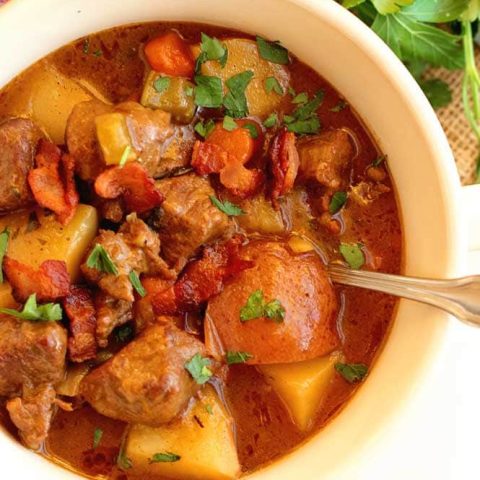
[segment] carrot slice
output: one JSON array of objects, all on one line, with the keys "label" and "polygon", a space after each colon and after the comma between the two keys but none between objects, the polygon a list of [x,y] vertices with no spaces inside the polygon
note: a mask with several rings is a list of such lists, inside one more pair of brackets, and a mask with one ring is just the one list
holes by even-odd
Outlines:
[{"label": "carrot slice", "polygon": [[241,164],[245,164],[252,156],[254,152],[254,140],[247,129],[243,128],[237,128],[232,131],[224,130],[222,123],[217,123],[211,134],[210,134],[204,143],[216,145],[220,147],[229,154],[237,158],[237,159]]},{"label": "carrot slice", "polygon": [[151,40],[145,45],[144,52],[148,62],[153,70],[169,75],[187,77],[192,77],[194,73],[195,65],[194,59],[189,46],[178,33],[172,31],[157,37]]}]

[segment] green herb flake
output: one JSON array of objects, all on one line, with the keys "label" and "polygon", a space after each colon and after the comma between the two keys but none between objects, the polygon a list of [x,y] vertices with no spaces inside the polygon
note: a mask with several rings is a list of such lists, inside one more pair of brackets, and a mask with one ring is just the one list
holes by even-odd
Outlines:
[{"label": "green herb flake", "polygon": [[344,110],[348,105],[348,103],[344,100],[340,100],[334,107],[330,108],[330,111],[333,112],[337,113]]},{"label": "green herb flake", "polygon": [[247,352],[241,352],[227,351],[226,356],[226,360],[228,365],[244,363],[250,359],[253,358],[253,355]]},{"label": "green herb flake", "polygon": [[186,85],[184,88],[184,91],[186,95],[190,97],[193,96],[194,92],[194,88],[190,85]]},{"label": "green herb flake", "polygon": [[161,93],[168,89],[169,88],[171,83],[171,79],[168,77],[164,77],[160,76],[154,81],[153,85],[156,91],[156,92]]},{"label": "green herb flake", "polygon": [[215,60],[219,62],[223,69],[225,67],[228,57],[228,51],[225,44],[223,44],[216,38],[211,37],[206,34],[202,32],[201,35],[201,41],[200,46],[201,52],[196,61],[195,70],[197,73],[200,72],[201,65],[207,61],[211,61]]},{"label": "green herb flake", "polygon": [[380,155],[373,161],[371,165],[374,167],[378,167],[379,166],[386,161],[387,157],[386,155]]},{"label": "green herb flake", "polygon": [[278,123],[278,117],[277,113],[273,112],[275,113],[271,113],[263,123],[263,125],[267,128],[271,128],[277,125]]},{"label": "green herb flake", "polygon": [[99,57],[103,55],[103,53],[101,49],[97,49],[97,50],[93,52],[93,55],[98,58]]},{"label": "green herb flake", "polygon": [[205,409],[209,415],[213,415],[213,409],[211,405],[210,404],[206,404],[205,407]]},{"label": "green herb flake", "polygon": [[295,120],[287,124],[288,131],[293,132],[299,134],[316,134],[320,129],[321,125],[319,119],[316,117],[305,120]]},{"label": "green herb flake", "polygon": [[177,454],[170,452],[166,452],[164,453],[158,453],[154,454],[150,460],[150,463],[171,462],[176,462],[180,460],[181,456]]},{"label": "green herb flake", "polygon": [[0,283],[4,283],[3,269],[2,267],[4,258],[6,254],[8,246],[9,238],[10,233],[9,232],[8,228],[5,228],[1,234],[0,232]]},{"label": "green herb flake", "polygon": [[277,323],[283,323],[285,316],[285,309],[281,304],[279,300],[275,299],[265,304],[264,311],[265,316],[270,319]]},{"label": "green herb flake", "polygon": [[133,339],[134,335],[134,329],[132,325],[130,324],[126,324],[119,327],[114,331],[115,339],[120,343],[126,343]]},{"label": "green herb flake", "polygon": [[315,115],[318,107],[322,104],[324,97],[324,90],[319,90],[310,101],[307,102],[300,105],[292,114],[297,120],[305,120],[310,118]]},{"label": "green herb flake", "polygon": [[195,97],[195,102],[197,106],[209,108],[217,108],[221,107],[223,98],[222,80],[218,77],[212,76],[196,75],[194,78],[196,85],[194,89]]},{"label": "green herb flake", "polygon": [[62,319],[63,312],[60,304],[52,303],[37,305],[36,294],[32,294],[28,298],[21,311],[8,308],[0,308],[0,312],[23,320],[36,321],[58,321]]},{"label": "green herb flake", "polygon": [[226,200],[222,202],[218,198],[214,196],[209,197],[214,206],[224,213],[229,216],[238,216],[246,214],[239,206]]},{"label": "green herb flake", "polygon": [[361,244],[357,243],[347,244],[349,243],[341,243],[339,247],[339,251],[344,259],[352,269],[359,269],[364,265],[365,261],[365,257],[363,252],[361,248]]},{"label": "green herb flake", "polygon": [[86,265],[90,268],[93,268],[101,272],[109,274],[118,275],[118,270],[116,266],[108,253],[102,245],[97,243],[94,247],[87,259]]},{"label": "green herb flake", "polygon": [[240,127],[248,131],[250,135],[251,138],[255,140],[256,139],[258,138],[258,131],[255,125],[251,123],[246,123]]},{"label": "green herb flake", "polygon": [[201,385],[207,382],[213,374],[209,367],[210,367],[212,363],[210,359],[202,357],[199,353],[196,353],[185,365],[186,370],[190,373],[192,377],[197,383]]},{"label": "green herb flake", "polygon": [[291,86],[288,87],[288,92],[290,96],[294,97],[296,96],[296,92],[294,88]]},{"label": "green herb flake", "polygon": [[119,469],[124,470],[128,470],[132,468],[133,467],[133,463],[131,459],[127,457],[123,449],[124,448],[122,448],[119,453],[117,459],[117,465]]},{"label": "green herb flake", "polygon": [[132,270],[129,274],[129,279],[133,287],[136,291],[141,297],[145,297],[146,293],[145,289],[142,284],[138,275],[135,271]]},{"label": "green herb flake", "polygon": [[272,320],[276,323],[280,323],[283,322],[285,315],[285,310],[279,300],[275,299],[267,303],[265,301],[263,291],[259,289],[253,292],[248,298],[245,305],[240,310],[240,321],[245,322],[254,319],[265,317]]},{"label": "green herb flake", "polygon": [[132,150],[130,145],[127,145],[124,150],[120,159],[119,163],[119,167],[122,168],[124,167],[130,155],[131,151]]},{"label": "green herb flake", "polygon": [[95,428],[93,435],[93,449],[96,449],[99,445],[103,436],[103,430],[97,427],[98,428]]},{"label": "green herb flake", "polygon": [[223,128],[228,131],[232,131],[237,129],[239,127],[238,126],[234,119],[228,115],[224,117],[223,122]]},{"label": "green herb flake", "polygon": [[297,104],[303,104],[307,102],[308,100],[308,95],[306,92],[302,92],[298,94],[292,99],[292,103]]},{"label": "green herb flake", "polygon": [[337,372],[349,383],[355,383],[360,381],[364,379],[368,372],[368,368],[365,364],[359,363],[355,364],[355,363],[348,364],[337,362],[334,367]]},{"label": "green herb flake", "polygon": [[317,109],[323,101],[324,97],[324,90],[319,90],[312,99],[301,104],[293,111],[291,115],[285,115],[284,120],[289,131],[299,134],[314,134],[318,132],[321,125],[317,115]]},{"label": "green herb flake", "polygon": [[346,202],[347,200],[347,193],[342,191],[338,191],[333,194],[329,206],[329,210],[330,214],[334,215],[335,214],[341,209]]},{"label": "green herb flake", "polygon": [[195,125],[194,130],[202,137],[206,139],[208,137],[215,127],[215,122],[211,119],[208,120],[208,121],[204,123],[204,120],[200,121]]},{"label": "green herb flake", "polygon": [[257,46],[260,57],[264,59],[273,63],[285,65],[289,63],[289,57],[288,50],[279,43],[278,41],[274,42],[269,41],[259,36],[256,37]]},{"label": "green herb flake", "polygon": [[235,118],[239,118],[247,116],[249,112],[245,91],[254,75],[253,71],[247,70],[231,77],[225,82],[229,90],[223,100],[223,104],[226,109],[227,115]]},{"label": "green herb flake", "polygon": [[272,76],[265,79],[265,89],[267,93],[271,93],[272,91],[278,94],[279,95],[283,95],[284,93],[283,89],[278,81],[275,77]]}]

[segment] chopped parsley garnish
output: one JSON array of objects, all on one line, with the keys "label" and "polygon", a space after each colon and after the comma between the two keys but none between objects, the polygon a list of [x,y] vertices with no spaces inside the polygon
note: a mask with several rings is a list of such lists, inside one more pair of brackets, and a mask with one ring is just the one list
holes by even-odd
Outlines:
[{"label": "chopped parsley garnish", "polygon": [[361,381],[367,375],[368,371],[368,367],[364,364],[361,363],[355,364],[354,363],[348,364],[337,362],[334,367],[337,372],[347,381],[350,383],[355,383]]},{"label": "chopped parsley garnish", "polygon": [[212,108],[217,108],[222,106],[223,94],[222,82],[219,77],[211,76],[197,75],[194,77],[196,85],[194,89],[195,95],[195,102],[197,106]]},{"label": "chopped parsley garnish", "polygon": [[253,355],[247,352],[239,352],[227,351],[226,356],[226,360],[229,365],[235,364],[244,363],[250,359],[253,358]]},{"label": "chopped parsley garnish", "polygon": [[229,90],[222,101],[228,115],[235,118],[239,118],[247,116],[249,112],[245,91],[254,75],[253,71],[247,70],[231,77],[225,82]]},{"label": "chopped parsley garnish", "polygon": [[101,244],[96,244],[87,259],[87,267],[96,269],[97,270],[109,274],[118,275],[118,270],[107,251],[105,249]]},{"label": "chopped parsley garnish", "polygon": [[194,92],[194,88],[190,85],[186,85],[184,88],[184,91],[186,95],[190,97],[193,96]]},{"label": "chopped parsley garnish", "polygon": [[226,200],[222,202],[216,197],[212,195],[209,197],[213,205],[228,216],[235,216],[244,215],[245,213],[239,206]]},{"label": "chopped parsley garnish", "polygon": [[257,139],[258,137],[258,133],[257,129],[255,125],[251,123],[246,123],[240,128],[246,129],[249,133],[251,138],[253,139]]},{"label": "chopped parsley garnish", "polygon": [[329,206],[329,211],[332,215],[336,213],[342,208],[345,203],[347,199],[347,193],[342,191],[339,191],[335,192],[331,199]]},{"label": "chopped parsley garnish", "polygon": [[324,95],[324,90],[319,90],[312,99],[301,104],[293,111],[291,115],[285,115],[284,120],[289,131],[300,134],[310,134],[317,133],[320,127],[320,123],[316,111],[323,101]]},{"label": "chopped parsley garnish", "polygon": [[9,231],[6,227],[2,233],[0,233],[0,283],[3,283],[4,279],[2,266],[3,264],[3,260],[5,256],[8,247],[9,237]]},{"label": "chopped parsley garnish", "polygon": [[206,410],[208,414],[213,415],[213,410],[211,405],[210,404],[206,404],[205,406],[205,410]]},{"label": "chopped parsley garnish", "polygon": [[321,125],[319,120],[316,116],[309,119],[303,120],[294,120],[286,124],[288,130],[295,133],[300,134],[314,134],[318,132]]},{"label": "chopped parsley garnish", "polygon": [[154,82],[153,85],[156,92],[161,93],[169,88],[171,81],[172,80],[168,77],[163,77],[159,76]]},{"label": "chopped parsley garnish", "polygon": [[330,111],[333,112],[339,112],[345,109],[348,105],[348,103],[344,100],[340,100],[334,107],[330,108]]},{"label": "chopped parsley garnish", "polygon": [[124,451],[122,447],[119,453],[117,459],[117,465],[119,469],[123,470],[127,470],[132,468],[133,466],[132,460],[126,456]]},{"label": "chopped parsley garnish", "polygon": [[103,436],[103,430],[97,427],[98,428],[95,428],[93,436],[93,449],[96,449],[99,445]]},{"label": "chopped parsley garnish", "polygon": [[232,131],[237,129],[239,127],[238,126],[234,119],[228,115],[224,117],[223,122],[223,128],[228,131]]},{"label": "chopped parsley garnish", "polygon": [[99,57],[103,55],[103,53],[101,49],[97,49],[97,50],[93,52],[93,54],[95,57]]},{"label": "chopped parsley garnish", "polygon": [[243,322],[258,318],[266,317],[272,320],[276,323],[280,323],[283,322],[285,315],[285,310],[279,300],[275,299],[267,303],[264,298],[263,291],[261,290],[255,290],[249,297],[245,305],[240,309],[240,320]]},{"label": "chopped parsley garnish", "polygon": [[387,157],[386,155],[380,155],[372,162],[372,166],[375,167],[377,167],[381,165],[382,163],[386,161]]},{"label": "chopped parsley garnish", "polygon": [[62,315],[63,313],[60,304],[50,303],[38,305],[36,299],[36,294],[32,294],[28,298],[21,311],[8,308],[0,308],[0,312],[20,319],[32,321],[58,321],[62,319]]},{"label": "chopped parsley garnish", "polygon": [[129,275],[129,279],[133,287],[141,297],[144,297],[146,294],[145,288],[143,286],[138,275],[135,271],[132,270]]},{"label": "chopped parsley garnish", "polygon": [[213,374],[209,367],[210,367],[212,363],[210,359],[202,357],[198,352],[185,364],[185,368],[191,375],[194,380],[199,384],[203,384],[207,382]]},{"label": "chopped parsley garnish", "polygon": [[339,251],[344,259],[352,269],[359,269],[364,265],[365,261],[365,257],[363,252],[361,248],[361,244],[357,243],[347,244],[349,243],[341,243],[339,247]]},{"label": "chopped parsley garnish", "polygon": [[268,41],[258,35],[256,38],[257,46],[260,57],[264,59],[273,63],[285,65],[289,63],[289,57],[288,50],[284,47],[277,41],[274,42]]},{"label": "chopped parsley garnish", "polygon": [[134,329],[132,325],[130,324],[125,324],[115,329],[114,334],[117,341],[121,343],[125,343],[133,339],[134,335]]},{"label": "chopped parsley garnish", "polygon": [[217,60],[223,68],[226,64],[228,57],[228,51],[225,44],[222,44],[217,38],[213,38],[202,32],[201,35],[201,42],[200,46],[201,52],[196,61],[195,68],[195,72],[200,72],[201,65],[207,61],[213,60]]},{"label": "chopped parsley garnish", "polygon": [[208,137],[215,127],[215,122],[211,119],[210,119],[204,123],[204,120],[200,121],[195,125],[194,130],[201,136],[206,139]]},{"label": "chopped parsley garnish", "polygon": [[129,145],[127,145],[124,150],[120,159],[119,164],[120,168],[122,168],[126,163],[131,152],[131,146]]},{"label": "chopped parsley garnish", "polygon": [[265,89],[267,93],[271,93],[272,91],[282,96],[284,92],[280,84],[276,78],[272,76],[265,79]]},{"label": "chopped parsley garnish", "polygon": [[292,103],[297,104],[303,104],[307,102],[308,100],[308,95],[306,92],[302,92],[298,94],[292,99]]},{"label": "chopped parsley garnish", "polygon": [[158,453],[154,454],[150,460],[150,463],[171,462],[176,462],[180,460],[181,456],[177,454],[170,452],[166,452],[164,453]]},{"label": "chopped parsley garnish", "polygon": [[273,127],[278,124],[278,117],[277,113],[273,112],[275,113],[271,113],[263,123],[263,124],[266,128],[270,128]]}]

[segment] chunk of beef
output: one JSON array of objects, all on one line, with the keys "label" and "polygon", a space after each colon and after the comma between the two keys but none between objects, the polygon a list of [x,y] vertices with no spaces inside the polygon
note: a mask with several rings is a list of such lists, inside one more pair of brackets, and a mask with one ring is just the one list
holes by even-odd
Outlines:
[{"label": "chunk of beef", "polygon": [[165,199],[162,205],[163,214],[159,222],[159,233],[162,243],[162,252],[169,263],[177,269],[181,269],[187,261],[202,244],[210,242],[228,233],[231,227],[231,223],[226,215],[213,205],[210,199],[215,193],[208,180],[193,174],[161,180],[156,183]]},{"label": "chunk of beef", "polygon": [[32,203],[33,199],[28,185],[27,178],[28,172],[34,167],[34,157],[38,141],[42,135],[40,131],[31,120],[20,118],[16,118],[0,123],[0,214],[22,208]]},{"label": "chunk of beef", "polygon": [[183,411],[190,399],[201,387],[191,376],[184,366],[196,353],[205,356],[205,348],[202,343],[183,331],[173,326],[154,325],[148,328],[139,336],[108,361],[91,372],[83,381],[81,387],[81,394],[97,411],[106,416],[128,422],[157,426],[170,421]]},{"label": "chunk of beef", "polygon": [[351,166],[351,161],[354,154],[354,147],[349,134],[343,130],[333,130],[323,132],[318,135],[305,137],[297,142],[297,147],[300,161],[299,170],[299,179],[306,181],[313,181],[332,189],[337,189],[345,184],[345,178]]},{"label": "chunk of beef", "polygon": [[58,322],[32,322],[18,320],[12,317],[0,317],[0,396],[20,396],[24,387],[33,387],[48,384],[57,384],[64,376],[67,336],[64,328]]},{"label": "chunk of beef", "polygon": [[50,385],[47,385],[24,391],[23,397],[17,397],[12,399],[7,402],[6,406],[12,421],[19,430],[19,435],[23,443],[29,448],[36,450],[40,449],[48,434],[53,413],[55,398],[56,396],[54,388]]},{"label": "chunk of beef", "polygon": [[[226,284],[222,292],[210,300],[207,309],[206,338],[218,338],[224,350],[248,352],[253,356],[248,363],[255,364],[284,363],[297,362],[322,356],[330,352],[337,346],[339,341],[336,326],[337,301],[336,296],[323,264],[316,253],[294,254],[286,244],[277,242],[255,241],[243,247],[240,253],[241,258],[253,262],[254,266],[239,273],[230,283]],[[241,322],[240,312],[254,292],[258,295],[260,290],[264,304],[277,301],[285,311],[283,318],[272,319],[260,313],[259,318]]]},{"label": "chunk of beef", "polygon": [[[92,100],[76,105],[69,118],[66,131],[66,140],[70,154],[75,158],[77,174],[84,180],[94,180],[106,167],[97,138],[95,118],[102,114],[113,113],[120,113],[124,115],[132,146],[138,157],[138,161],[145,167],[149,175],[153,177],[165,172],[165,161],[170,167],[174,164],[172,160],[173,150],[169,150],[170,142],[165,142],[174,135],[174,130],[170,124],[170,115],[160,110],[153,110],[146,108],[135,102],[126,102],[113,106],[105,104],[97,100]],[[176,166],[185,166],[185,153],[188,149],[187,134],[182,130],[178,135],[179,146],[185,148],[184,152],[181,147],[178,151],[180,154]]]}]

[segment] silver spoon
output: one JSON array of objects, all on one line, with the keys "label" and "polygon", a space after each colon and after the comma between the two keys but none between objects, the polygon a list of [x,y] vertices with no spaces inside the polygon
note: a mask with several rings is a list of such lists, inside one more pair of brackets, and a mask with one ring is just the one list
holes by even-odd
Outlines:
[{"label": "silver spoon", "polygon": [[428,304],[441,309],[453,315],[459,319],[471,325],[480,326],[480,276],[469,276],[460,278],[444,280],[437,280],[411,277],[359,270],[354,270],[335,264],[329,264],[328,269],[331,280],[336,283],[374,290]]}]

